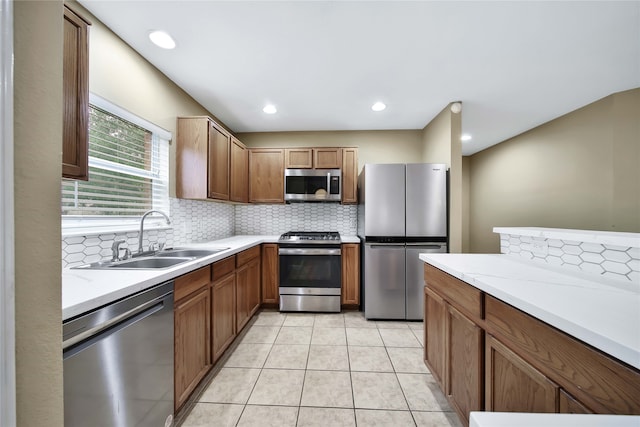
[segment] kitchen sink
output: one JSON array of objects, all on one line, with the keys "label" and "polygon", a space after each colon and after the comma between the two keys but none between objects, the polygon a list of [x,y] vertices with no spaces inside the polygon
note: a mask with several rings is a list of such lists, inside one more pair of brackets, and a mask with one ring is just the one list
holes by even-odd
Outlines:
[{"label": "kitchen sink", "polygon": [[179,248],[175,248],[157,252],[153,257],[202,257],[212,255],[226,250],[230,248],[203,249],[195,249]]},{"label": "kitchen sink", "polygon": [[161,269],[170,267],[199,258],[212,255],[226,250],[230,248],[200,249],[176,248],[162,250],[164,251],[151,252],[142,257],[128,259],[120,261],[101,261],[74,267],[71,269],[95,269],[100,270],[123,269]]}]

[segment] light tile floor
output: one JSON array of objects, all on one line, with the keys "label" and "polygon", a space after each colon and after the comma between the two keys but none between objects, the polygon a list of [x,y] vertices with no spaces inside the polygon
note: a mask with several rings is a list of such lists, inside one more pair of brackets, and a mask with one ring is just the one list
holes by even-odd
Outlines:
[{"label": "light tile floor", "polygon": [[361,312],[348,312],[333,314],[284,313],[263,311],[257,317],[183,423],[183,427],[227,426],[328,427],[351,426],[398,426],[461,427],[460,423],[423,362],[423,324],[419,322],[367,321]]}]

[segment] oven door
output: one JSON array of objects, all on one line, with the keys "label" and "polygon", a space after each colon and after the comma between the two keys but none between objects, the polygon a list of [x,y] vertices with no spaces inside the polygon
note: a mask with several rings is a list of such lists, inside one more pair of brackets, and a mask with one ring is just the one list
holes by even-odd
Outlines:
[{"label": "oven door", "polygon": [[305,295],[340,295],[341,285],[341,252],[340,247],[303,247],[284,247],[279,246],[279,282],[280,294]]}]

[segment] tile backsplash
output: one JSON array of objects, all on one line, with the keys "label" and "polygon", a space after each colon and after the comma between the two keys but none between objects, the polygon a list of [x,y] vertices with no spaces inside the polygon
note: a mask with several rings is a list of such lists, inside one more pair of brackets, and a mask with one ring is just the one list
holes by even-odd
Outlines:
[{"label": "tile backsplash", "polygon": [[293,203],[282,205],[236,205],[235,220],[235,234],[278,235],[288,231],[337,231],[344,235],[357,235],[357,205],[342,205],[335,203]]},{"label": "tile backsplash", "polygon": [[534,261],[560,266],[564,268],[600,275],[615,279],[626,280],[640,285],[640,248],[576,241],[564,240],[513,234],[501,234],[500,239],[501,253],[524,258]]},{"label": "tile backsplash", "polygon": [[[234,205],[223,203],[170,198],[171,228],[145,231],[143,246],[147,247],[152,243],[164,242],[168,246],[178,246],[196,242],[209,241],[242,234],[277,235],[291,230],[314,231],[337,231],[345,235],[357,235],[357,206],[319,203],[304,203],[285,205]],[[70,267],[111,258],[111,244],[116,239],[126,240],[124,246],[136,251],[138,244],[138,230],[129,232],[96,234],[81,236],[70,236],[62,238],[62,268]]]}]

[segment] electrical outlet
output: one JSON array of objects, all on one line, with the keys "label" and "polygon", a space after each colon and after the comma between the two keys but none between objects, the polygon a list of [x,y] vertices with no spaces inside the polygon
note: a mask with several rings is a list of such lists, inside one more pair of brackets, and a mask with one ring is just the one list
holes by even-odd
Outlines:
[{"label": "electrical outlet", "polygon": [[549,254],[549,244],[546,240],[543,242],[533,242],[523,245],[523,249],[531,251],[532,254],[538,256],[545,256]]}]

